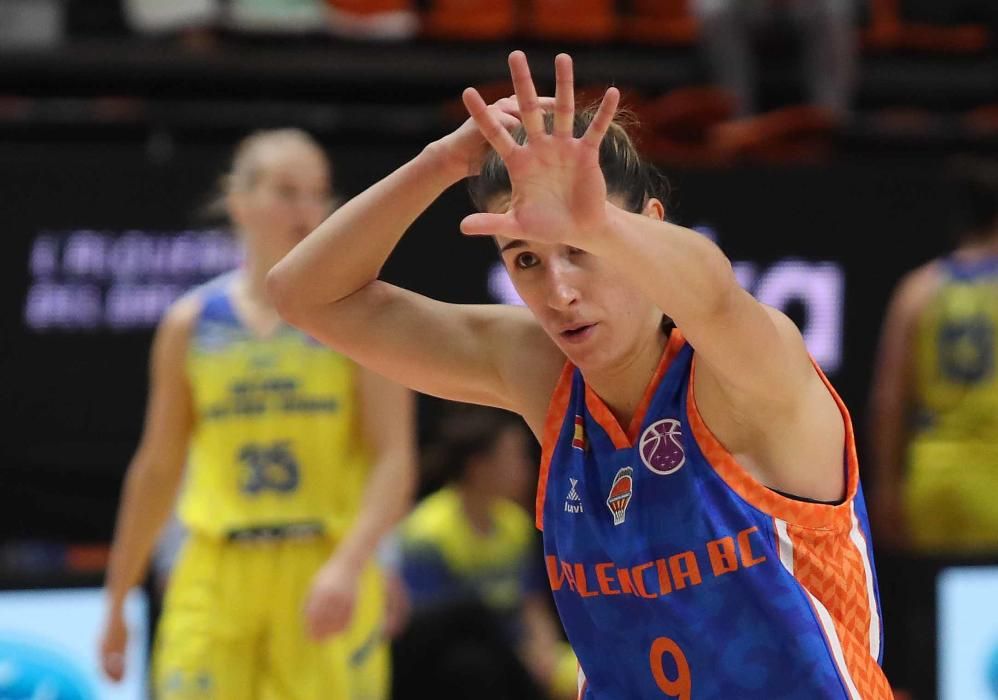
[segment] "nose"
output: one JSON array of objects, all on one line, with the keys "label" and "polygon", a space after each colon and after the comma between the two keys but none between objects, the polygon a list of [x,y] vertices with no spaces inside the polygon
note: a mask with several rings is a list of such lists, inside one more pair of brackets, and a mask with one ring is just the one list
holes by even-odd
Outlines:
[{"label": "nose", "polygon": [[578,288],[573,278],[574,277],[572,267],[569,263],[559,257],[550,262],[547,271],[547,303],[551,308],[559,311],[566,310],[579,299]]}]

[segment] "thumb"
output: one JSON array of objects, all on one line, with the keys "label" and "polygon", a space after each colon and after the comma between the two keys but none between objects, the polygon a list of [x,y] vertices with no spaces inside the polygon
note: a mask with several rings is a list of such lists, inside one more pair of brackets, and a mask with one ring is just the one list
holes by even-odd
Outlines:
[{"label": "thumb", "polygon": [[108,647],[102,652],[102,664],[105,674],[113,681],[118,682],[123,678],[125,671],[125,659],[123,649],[119,649]]},{"label": "thumb", "polygon": [[515,218],[510,213],[502,214],[478,213],[467,216],[463,219],[460,226],[462,234],[476,236],[502,236],[512,238],[522,238],[522,230]]}]

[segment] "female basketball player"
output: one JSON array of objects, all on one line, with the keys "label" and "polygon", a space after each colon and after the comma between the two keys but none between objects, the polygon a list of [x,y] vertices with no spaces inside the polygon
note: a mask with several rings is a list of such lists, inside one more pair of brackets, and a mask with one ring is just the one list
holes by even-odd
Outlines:
[{"label": "female basketball player", "polygon": [[155,650],[155,697],[247,700],[255,698],[385,698],[388,685],[387,647],[382,637],[382,582],[370,558],[381,536],[406,512],[414,479],[414,420],[411,394],[324,347],[305,334],[282,323],[264,292],[265,273],[328,214],[331,198],[329,165],[319,146],[302,131],[284,130],[253,134],[238,147],[226,188],[226,206],[246,248],[243,267],[183,297],[164,315],[152,348],[150,398],[142,441],[128,470],[107,580],[109,608],[101,649],[104,670],[115,680],[122,675],[127,631],[122,620],[122,603],[129,589],[142,580],[156,536],[173,508],[186,463],[179,514],[190,535],[168,587]]},{"label": "female basketball player", "polygon": [[[612,122],[620,93],[610,87],[595,114],[575,115],[571,58],[557,56],[555,98],[538,99],[524,54],[514,51],[509,60],[516,96],[487,106],[473,88],[463,94],[472,119],[337,211],[271,271],[267,284],[284,318],[373,369],[424,392],[519,412],[544,445],[536,521],[543,530],[549,577],[569,640],[579,657],[581,694],[587,698],[888,698],[889,689],[879,666],[882,629],[849,413],[811,360],[795,324],[739,288],[726,257],[704,236],[664,221],[664,210],[626,133]],[[446,188],[469,174],[480,174],[473,190],[483,211],[462,221],[463,232],[494,236],[513,282],[528,308],[446,305],[377,281],[379,269],[410,223]]]},{"label": "female basketball player", "polygon": [[998,383],[994,371],[998,328],[998,163],[976,157],[956,156],[944,169],[945,183],[954,194],[960,228],[956,247],[908,273],[896,285],[884,319],[871,396],[871,432],[874,436],[873,523],[878,542],[899,554],[893,566],[884,567],[885,575],[893,574],[892,603],[887,608],[888,620],[894,612],[901,634],[894,634],[889,652],[891,680],[898,686],[916,689],[937,687],[933,662],[936,657],[936,583],[940,569],[960,559],[993,558],[998,554],[998,517],[993,498],[998,489]]}]

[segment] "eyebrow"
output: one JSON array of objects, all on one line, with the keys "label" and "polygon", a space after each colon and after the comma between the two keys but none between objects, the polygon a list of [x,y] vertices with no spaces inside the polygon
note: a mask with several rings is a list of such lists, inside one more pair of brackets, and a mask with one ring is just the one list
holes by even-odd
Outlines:
[{"label": "eyebrow", "polygon": [[521,239],[514,239],[506,244],[500,248],[500,253],[504,253],[506,251],[510,249],[526,246],[526,242]]}]

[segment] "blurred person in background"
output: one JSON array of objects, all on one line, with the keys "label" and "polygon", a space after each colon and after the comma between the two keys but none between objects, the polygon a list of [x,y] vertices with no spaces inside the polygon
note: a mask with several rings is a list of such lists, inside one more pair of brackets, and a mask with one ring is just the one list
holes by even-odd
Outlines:
[{"label": "blurred person in background", "polygon": [[106,584],[108,609],[100,650],[104,671],[114,680],[123,676],[127,635],[121,608],[127,592],[144,578],[156,538],[170,516],[183,481],[179,518],[188,534],[170,578],[154,652],[154,687],[160,700],[206,696],[217,699],[290,698],[380,699],[387,697],[389,682],[388,644],[383,634],[385,606],[383,578],[372,558],[380,540],[408,510],[414,478],[414,411],[411,393],[358,366],[282,322],[263,291],[265,273],[329,213],[332,201],[330,166],[321,148],[304,132],[289,129],[254,133],[239,144],[224,186],[224,204],[246,248],[243,267],[185,295],[168,310],[158,328],[151,352],[150,393],[143,436],[126,476]]},{"label": "blurred person in background", "polygon": [[419,19],[412,0],[227,0],[169,0],[124,0],[127,19],[133,30],[143,34],[177,34],[189,44],[198,44],[197,39],[212,30],[223,29],[237,33],[270,35],[331,33],[346,38],[380,40],[401,40],[415,35],[419,28]]},{"label": "blurred person in background", "polygon": [[884,320],[871,397],[871,449],[874,457],[872,519],[878,541],[899,556],[886,573],[897,578],[888,612],[896,605],[899,633],[889,669],[894,683],[929,692],[934,685],[935,577],[939,566],[955,559],[998,557],[998,384],[995,365],[998,342],[998,163],[960,156],[950,161],[947,174],[958,195],[958,243],[951,252],[910,272],[896,285]]},{"label": "blurred person in background", "polygon": [[33,50],[58,48],[65,40],[65,19],[66,9],[64,0],[0,0],[0,50]]},{"label": "blurred person in background", "polygon": [[326,26],[326,8],[323,0],[172,0],[123,0],[126,17],[133,30],[143,34],[168,34],[193,35],[203,31],[222,28],[238,32],[274,34],[303,34],[323,31]]},{"label": "blurred person in background", "polygon": [[693,7],[701,25],[701,39],[713,76],[736,99],[736,112],[739,117],[749,117],[760,112],[758,93],[759,78],[755,45],[760,31],[778,21],[791,22],[800,42],[806,88],[811,104],[837,117],[843,117],[849,109],[855,80],[857,57],[855,18],[857,0],[693,0]]},{"label": "blurred person in background", "polygon": [[[520,505],[532,492],[536,474],[531,465],[530,436],[523,421],[513,413],[477,406],[453,407],[441,425],[438,440],[425,451],[424,469],[445,479],[446,485],[423,500],[400,527],[401,571],[416,615],[409,633],[400,643],[398,656],[400,696],[420,697],[420,687],[436,688],[437,697],[508,697],[517,674],[505,673],[495,658],[500,657],[512,664],[514,653],[538,687],[554,698],[575,698],[578,665],[556,622],[544,570],[542,553],[535,545],[535,528],[529,515]],[[428,636],[440,640],[433,644],[426,643]]]},{"label": "blurred person in background", "polygon": [[998,509],[994,505],[998,490],[998,378],[995,371],[995,350],[998,345],[998,163],[963,157],[950,163],[949,173],[959,190],[965,220],[959,242],[953,251],[908,273],[895,288],[883,326],[872,399],[877,505],[874,518],[880,538],[891,546],[926,554],[998,554]]}]

